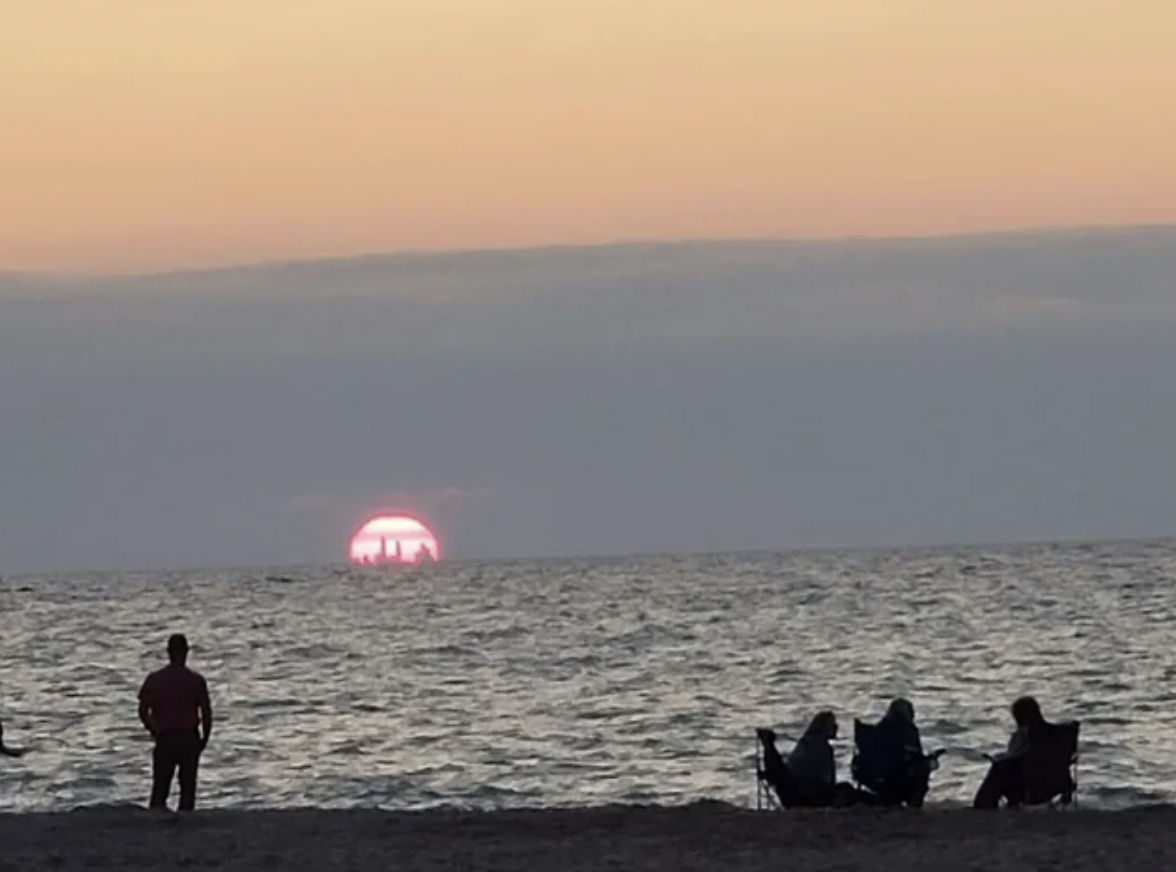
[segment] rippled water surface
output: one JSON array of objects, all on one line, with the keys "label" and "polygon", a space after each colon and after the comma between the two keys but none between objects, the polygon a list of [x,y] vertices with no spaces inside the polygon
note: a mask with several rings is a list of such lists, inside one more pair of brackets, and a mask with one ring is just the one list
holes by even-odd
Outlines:
[{"label": "rippled water surface", "polygon": [[1039,695],[1050,717],[1083,720],[1082,791],[1091,803],[1109,805],[1176,799],[1176,654],[1172,647],[1176,544],[1163,542],[997,549],[744,555],[446,565],[401,573],[328,569],[138,574],[7,578],[0,582],[0,703],[7,741],[31,749],[23,760],[0,760],[0,808],[71,808],[81,804],[145,801],[150,750],[136,717],[136,691],[146,671],[159,664],[167,633],[182,629],[193,640],[193,664],[210,680],[219,723],[202,768],[202,803],[224,806],[572,805],[605,802],[679,802],[708,797],[744,804],[754,803],[753,728],[766,723],[794,735],[817,706],[831,706],[847,728],[854,715],[877,717],[894,693],[914,698],[927,745],[951,749],[933,783],[933,800],[967,800],[984,770],[978,754],[1007,740],[1007,702],[1024,691]]}]

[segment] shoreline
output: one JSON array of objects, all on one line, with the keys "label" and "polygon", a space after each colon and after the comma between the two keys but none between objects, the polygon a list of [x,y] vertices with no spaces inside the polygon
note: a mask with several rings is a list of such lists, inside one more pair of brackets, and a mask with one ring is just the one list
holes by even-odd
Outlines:
[{"label": "shoreline", "polygon": [[904,872],[1060,868],[1070,871],[1176,869],[1176,805],[1156,805],[1117,810],[982,812],[961,808],[910,811],[851,809],[834,811],[760,812],[709,800],[681,806],[607,805],[574,809],[522,809],[487,811],[446,808],[413,811],[298,809],[251,810],[207,809],[188,815],[161,815],[133,805],[85,807],[63,812],[11,812],[0,814],[0,870],[77,870],[99,868],[141,872],[189,867],[237,872],[256,870],[406,870],[481,869],[490,872],[558,872],[610,868],[639,871],[824,869],[876,872],[902,867]]}]

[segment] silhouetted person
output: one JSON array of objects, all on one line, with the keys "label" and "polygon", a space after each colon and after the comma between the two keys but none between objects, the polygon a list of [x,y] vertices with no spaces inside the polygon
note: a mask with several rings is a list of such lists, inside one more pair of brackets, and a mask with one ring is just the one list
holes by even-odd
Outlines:
[{"label": "silhouetted person", "polygon": [[24,756],[24,751],[20,749],[10,747],[5,745],[3,738],[3,725],[0,721],[0,755],[16,758]]},{"label": "silhouetted person", "polygon": [[1028,788],[1025,760],[1035,740],[1039,740],[1049,731],[1049,725],[1043,715],[1038,702],[1032,696],[1018,698],[1012,705],[1011,712],[1016,728],[1010,738],[1006,751],[991,758],[991,766],[974,799],[974,807],[980,809],[996,809],[1002,799],[1014,806],[1019,805],[1024,801]]},{"label": "silhouetted person", "polygon": [[900,697],[891,701],[885,714],[875,727],[893,757],[886,773],[885,784],[880,791],[883,798],[890,802],[908,805],[912,807],[921,807],[928,791],[934,758],[925,755],[912,703],[907,699]]},{"label": "silhouetted person", "polygon": [[208,687],[204,678],[186,665],[189,648],[186,638],[180,633],[169,637],[167,648],[170,664],[150,674],[145,680],[139,694],[139,718],[155,740],[153,756],[153,782],[149,805],[153,809],[166,808],[172,781],[178,769],[180,789],[179,811],[194,810],[199,759],[207,744],[212,730],[213,716]]},{"label": "silhouetted person", "polygon": [[921,758],[924,756],[921,738],[915,719],[914,705],[906,698],[898,697],[891,701],[883,718],[879,721],[878,726],[884,729],[894,737],[908,756]]},{"label": "silhouetted person", "polygon": [[834,713],[826,710],[816,714],[787,759],[787,766],[795,785],[800,805],[816,807],[841,806],[855,804],[865,798],[849,783],[837,783],[835,757],[831,743],[838,735],[838,724]]}]

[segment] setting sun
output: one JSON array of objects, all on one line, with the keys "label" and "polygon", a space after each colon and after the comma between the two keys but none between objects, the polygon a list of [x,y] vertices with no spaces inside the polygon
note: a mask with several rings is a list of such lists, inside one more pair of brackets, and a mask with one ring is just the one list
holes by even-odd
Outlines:
[{"label": "setting sun", "polygon": [[441,554],[439,540],[430,528],[417,518],[402,514],[382,514],[369,519],[351,539],[349,551],[351,561],[356,564],[375,566],[439,561]]}]

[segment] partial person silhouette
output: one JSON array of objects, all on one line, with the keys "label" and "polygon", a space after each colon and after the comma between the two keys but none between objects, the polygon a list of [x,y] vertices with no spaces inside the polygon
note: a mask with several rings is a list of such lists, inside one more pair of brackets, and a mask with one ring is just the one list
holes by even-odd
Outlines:
[{"label": "partial person silhouette", "polygon": [[23,756],[25,752],[21,749],[8,746],[5,744],[3,734],[3,723],[0,721],[0,755],[6,756],[12,758],[19,758]]},{"label": "partial person silhouette", "polygon": [[860,722],[855,722],[855,743],[857,747],[853,765],[855,779],[886,805],[904,805],[914,808],[921,807],[929,790],[930,778],[941,752],[930,755],[925,753],[916,720],[914,706],[908,699],[900,697],[892,700],[881,720],[873,726]]},{"label": "partial person silhouette", "polygon": [[148,806],[153,809],[166,809],[173,780],[178,772],[180,795],[178,807],[179,811],[192,811],[195,807],[200,756],[207,746],[213,726],[213,714],[207,682],[202,675],[187,666],[189,647],[186,636],[174,633],[167,642],[168,664],[148,675],[139,691],[139,718],[154,740],[152,787]]},{"label": "partial person silhouette", "polygon": [[1030,696],[1022,696],[1011,705],[1011,714],[1016,726],[1005,751],[991,757],[991,767],[975,795],[973,806],[978,809],[997,809],[1002,801],[1013,807],[1028,803],[1046,802],[1059,795],[1069,795],[1075,789],[1068,770],[1071,756],[1076,752],[1078,723],[1055,725],[1046,720],[1037,700]]},{"label": "partial person silhouette", "polygon": [[815,715],[787,759],[787,767],[795,785],[799,805],[811,807],[827,807],[852,805],[867,800],[852,784],[837,782],[835,757],[831,742],[837,738],[839,726],[833,711],[825,710]]}]

